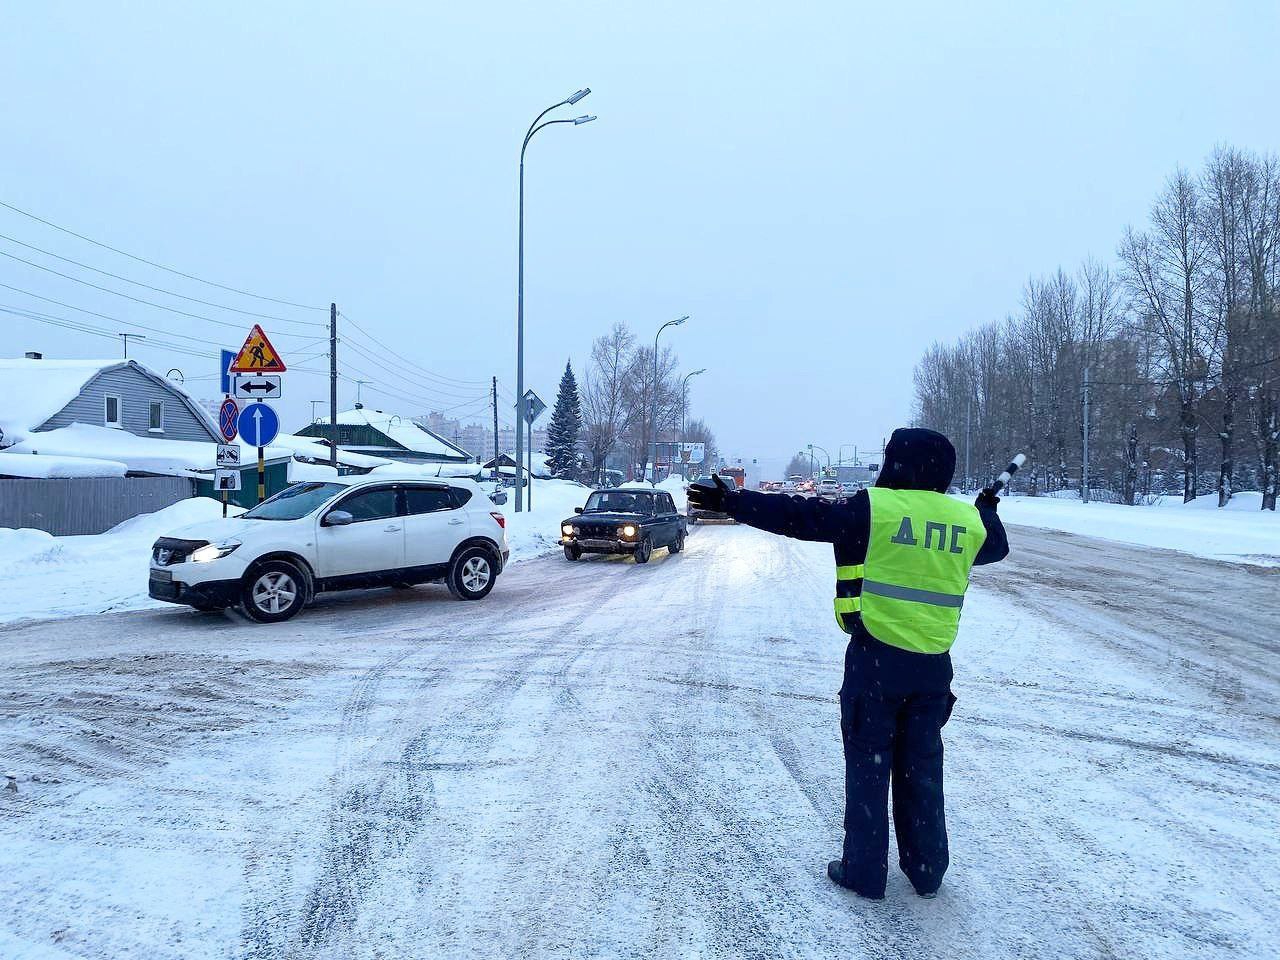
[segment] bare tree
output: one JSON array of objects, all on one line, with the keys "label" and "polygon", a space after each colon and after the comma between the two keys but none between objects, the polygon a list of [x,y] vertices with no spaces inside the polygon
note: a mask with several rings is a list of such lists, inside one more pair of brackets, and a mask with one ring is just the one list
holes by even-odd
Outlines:
[{"label": "bare tree", "polygon": [[1210,283],[1209,294],[1213,309],[1213,352],[1219,377],[1218,394],[1221,422],[1218,436],[1221,446],[1218,487],[1219,506],[1225,506],[1233,494],[1235,415],[1240,385],[1237,354],[1242,333],[1240,308],[1245,262],[1244,212],[1245,188],[1251,171],[1248,159],[1236,149],[1219,147],[1210,158],[1202,178],[1202,186],[1206,199],[1203,211],[1203,229],[1209,241]]},{"label": "bare tree", "polygon": [[608,457],[615,451],[626,429],[629,410],[628,405],[630,389],[628,380],[635,337],[623,323],[615,323],[608,334],[593,341],[590,364],[585,377],[582,404],[584,419],[585,446],[591,460],[591,467],[598,481],[602,479]]},{"label": "bare tree", "polygon": [[1140,233],[1127,228],[1120,250],[1126,270],[1126,279],[1134,299],[1163,342],[1166,366],[1177,390],[1180,416],[1180,436],[1183,448],[1184,502],[1196,497],[1198,472],[1197,445],[1197,403],[1200,385],[1207,375],[1203,299],[1209,250],[1202,229],[1201,199],[1197,183],[1184,171],[1178,170],[1167,182],[1151,211],[1151,231]]}]

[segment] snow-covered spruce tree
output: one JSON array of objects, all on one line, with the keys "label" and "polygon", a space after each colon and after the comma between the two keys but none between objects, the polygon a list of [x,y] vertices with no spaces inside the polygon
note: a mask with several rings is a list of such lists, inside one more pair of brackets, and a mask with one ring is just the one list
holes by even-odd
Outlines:
[{"label": "snow-covered spruce tree", "polygon": [[546,450],[549,469],[554,477],[574,479],[579,471],[579,443],[582,425],[582,414],[578,387],[570,363],[566,361],[566,367],[560,383],[547,434]]}]

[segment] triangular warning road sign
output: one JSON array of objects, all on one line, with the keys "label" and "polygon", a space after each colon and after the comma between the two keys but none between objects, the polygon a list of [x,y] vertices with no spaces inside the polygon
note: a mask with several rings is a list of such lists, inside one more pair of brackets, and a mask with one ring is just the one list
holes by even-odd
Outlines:
[{"label": "triangular warning road sign", "polygon": [[255,324],[229,368],[231,373],[282,373],[286,371],[286,365],[267,338],[260,325]]}]

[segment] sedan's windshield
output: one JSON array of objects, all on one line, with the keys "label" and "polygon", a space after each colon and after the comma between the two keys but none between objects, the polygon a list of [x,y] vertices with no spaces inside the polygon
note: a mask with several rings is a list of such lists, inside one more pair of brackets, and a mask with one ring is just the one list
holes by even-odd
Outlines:
[{"label": "sedan's windshield", "polygon": [[654,498],[652,493],[614,490],[612,491],[598,491],[591,494],[584,509],[584,513],[607,512],[642,514],[654,514]]},{"label": "sedan's windshield", "polygon": [[291,486],[244,513],[241,517],[247,519],[282,520],[296,520],[312,512],[345,488],[342,484],[330,482],[305,482]]}]

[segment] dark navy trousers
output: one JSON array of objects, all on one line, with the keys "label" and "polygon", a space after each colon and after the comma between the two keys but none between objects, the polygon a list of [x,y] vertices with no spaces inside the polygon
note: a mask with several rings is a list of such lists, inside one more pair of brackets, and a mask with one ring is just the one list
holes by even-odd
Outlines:
[{"label": "dark navy trousers", "polygon": [[843,854],[845,874],[858,893],[875,898],[883,897],[887,883],[889,796],[892,786],[893,816],[900,867],[920,894],[937,891],[949,862],[944,809],[942,728],[950,716],[955,699],[951,693],[952,667],[949,654],[919,654],[882,644],[858,625],[846,652],[844,679],[840,694],[842,736],[846,769],[846,800]]}]

